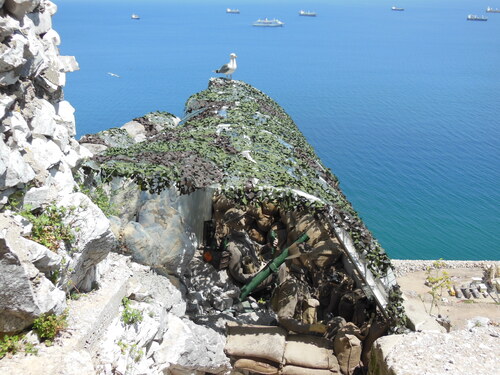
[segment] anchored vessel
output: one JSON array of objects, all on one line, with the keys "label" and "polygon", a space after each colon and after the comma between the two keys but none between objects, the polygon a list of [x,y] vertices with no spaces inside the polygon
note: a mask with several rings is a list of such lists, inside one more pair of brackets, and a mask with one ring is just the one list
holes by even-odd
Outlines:
[{"label": "anchored vessel", "polygon": [[237,14],[241,13],[240,12],[240,10],[239,9],[235,9],[227,8],[226,11],[226,13]]},{"label": "anchored vessel", "polygon": [[300,16],[305,16],[316,17],[316,12],[300,10],[299,13]]},{"label": "anchored vessel", "polygon": [[266,19],[258,19],[255,23],[254,21],[253,26],[268,27],[281,27],[285,24],[283,22],[277,19],[270,19],[264,18]]},{"label": "anchored vessel", "polygon": [[492,7],[487,7],[486,12],[491,13],[500,13],[500,9],[496,8],[497,9],[490,8]]},{"label": "anchored vessel", "polygon": [[488,19],[488,18],[484,16],[479,16],[470,14],[467,16],[467,20],[470,21],[487,21]]},{"label": "anchored vessel", "polygon": [[404,8],[400,8],[395,6],[393,6],[392,5],[391,10],[396,11],[404,11]]},{"label": "anchored vessel", "polygon": [[139,15],[135,14],[132,14],[131,17],[131,19],[136,19],[136,20],[140,19]]}]

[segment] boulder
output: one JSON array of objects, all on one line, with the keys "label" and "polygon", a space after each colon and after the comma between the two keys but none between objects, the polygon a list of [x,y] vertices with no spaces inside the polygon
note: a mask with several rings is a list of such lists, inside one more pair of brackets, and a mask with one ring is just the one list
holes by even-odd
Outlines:
[{"label": "boulder", "polygon": [[[57,164],[61,162],[63,158],[63,154],[61,150],[55,142],[42,136],[38,136],[32,140],[29,150],[32,154],[34,159],[38,161],[39,165],[42,169],[49,170]],[[54,131],[51,133],[54,134]]]},{"label": "boulder", "polygon": [[146,131],[145,127],[141,123],[134,121],[130,121],[122,126],[121,128],[125,130],[126,130],[129,135],[134,141],[134,142],[138,143],[146,140]]},{"label": "boulder", "polygon": [[49,277],[52,272],[59,270],[60,266],[61,266],[62,256],[52,251],[46,247],[28,239],[20,237],[20,241],[26,250],[26,254],[29,260],[40,272],[44,273],[46,277]]},{"label": "boulder", "polygon": [[54,106],[46,100],[42,99],[36,99],[33,103],[31,108],[33,116],[29,124],[33,134],[34,135],[52,136],[55,130],[56,124],[55,120],[56,112]]},{"label": "boulder", "polygon": [[32,180],[35,176],[33,169],[25,161],[20,152],[16,150],[11,150],[0,138],[0,191],[10,187],[14,187],[22,183],[26,183]]},{"label": "boulder", "polygon": [[75,233],[75,240],[71,247],[70,251],[72,258],[68,265],[69,275],[67,280],[63,280],[67,289],[75,288],[81,292],[89,292],[95,285],[99,276],[96,271],[96,267],[107,255],[112,250],[116,248],[117,242],[115,237],[111,230],[109,221],[99,208],[85,195],[81,193],[73,193],[65,196],[57,205],[68,209],[69,213],[64,220],[65,224],[69,225],[73,228],[79,228]]},{"label": "boulder", "polygon": [[27,144],[27,138],[31,136],[31,132],[25,120],[19,112],[13,111],[14,112],[9,112],[3,120],[2,128],[10,130],[11,136],[7,141],[7,143],[10,147],[15,148],[13,147],[25,148]]},{"label": "boulder", "polygon": [[225,340],[224,336],[218,334],[212,329],[197,325],[189,320],[180,318],[172,314],[168,314],[167,319],[167,330],[164,335],[160,345],[153,355],[154,360],[159,369],[167,373],[170,368],[174,369],[178,372],[188,370],[188,373],[198,372],[202,373],[207,372],[213,374],[225,373],[229,370],[230,366],[228,358],[224,354],[224,350]]},{"label": "boulder", "polygon": [[15,69],[19,67],[27,61],[23,58],[25,46],[27,42],[26,38],[20,34],[14,34],[8,44],[0,44],[0,72],[6,72]]},{"label": "boulder", "polygon": [[61,314],[66,306],[66,297],[64,292],[56,288],[31,262],[33,254],[26,246],[26,242],[21,237],[21,229],[11,217],[1,214],[0,219],[0,232],[2,236],[0,240],[0,333],[12,333],[20,331],[31,325],[36,318],[45,313]]}]

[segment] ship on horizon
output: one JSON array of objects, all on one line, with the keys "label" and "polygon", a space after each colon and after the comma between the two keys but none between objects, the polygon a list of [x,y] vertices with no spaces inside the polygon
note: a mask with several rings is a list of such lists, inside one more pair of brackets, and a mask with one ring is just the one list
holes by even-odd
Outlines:
[{"label": "ship on horizon", "polygon": [[400,8],[395,6],[393,6],[392,5],[391,10],[396,11],[402,11],[406,10],[404,8]]},{"label": "ship on horizon", "polygon": [[253,23],[253,26],[262,27],[282,27],[284,24],[285,23],[277,19],[270,19],[264,18],[266,19],[259,19]]},{"label": "ship on horizon", "polygon": [[470,21],[487,21],[488,19],[488,18],[484,16],[479,16],[470,14],[467,16],[467,20]]},{"label": "ship on horizon", "polygon": [[235,9],[227,8],[226,11],[226,13],[235,14],[240,14],[240,10],[239,9]]},{"label": "ship on horizon", "polygon": [[486,10],[486,12],[491,13],[500,13],[500,9],[496,8],[497,9],[494,9],[488,6]]},{"label": "ship on horizon", "polygon": [[300,10],[299,13],[300,16],[303,16],[316,17],[316,12],[310,11],[308,11]]}]

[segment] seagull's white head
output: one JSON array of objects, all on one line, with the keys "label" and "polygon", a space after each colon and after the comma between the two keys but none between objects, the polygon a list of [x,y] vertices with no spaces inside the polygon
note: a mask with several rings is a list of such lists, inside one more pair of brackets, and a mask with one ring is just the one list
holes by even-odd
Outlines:
[{"label": "seagull's white head", "polygon": [[235,58],[238,56],[234,53],[231,53],[230,56],[231,59]]}]

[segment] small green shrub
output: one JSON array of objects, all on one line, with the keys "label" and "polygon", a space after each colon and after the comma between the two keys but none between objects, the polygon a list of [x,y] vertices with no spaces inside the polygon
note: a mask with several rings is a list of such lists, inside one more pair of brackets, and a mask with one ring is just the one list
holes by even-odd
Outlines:
[{"label": "small green shrub", "polygon": [[122,304],[124,308],[122,312],[121,319],[125,324],[130,325],[135,323],[142,322],[143,318],[143,314],[140,310],[130,307],[130,300],[126,297],[125,296],[122,300]]},{"label": "small green shrub", "polygon": [[63,223],[63,220],[70,210],[64,207],[58,207],[53,204],[45,208],[41,213],[37,214],[33,213],[30,206],[25,206],[23,210],[18,213],[31,222],[33,226],[30,239],[43,245],[53,251],[57,251],[62,241],[69,244],[74,242],[75,238],[71,226]]},{"label": "small green shrub", "polygon": [[80,191],[89,197],[93,203],[97,205],[107,217],[117,215],[118,211],[113,203],[111,203],[110,199],[105,191],[102,186],[98,186],[92,190],[80,183],[79,187]]},{"label": "small green shrub", "polygon": [[0,359],[2,358],[9,353],[14,354],[18,353],[22,348],[22,344],[19,336],[14,335],[16,336],[4,336],[3,339],[0,339]]},{"label": "small green shrub", "polygon": [[0,341],[0,359],[9,354],[15,354],[19,352],[23,352],[27,354],[34,354],[34,355],[38,354],[38,350],[34,344],[27,341],[21,336],[16,335],[10,336],[5,335]]},{"label": "small green shrub", "polygon": [[426,285],[432,289],[427,293],[431,295],[432,299],[430,306],[429,313],[430,314],[432,313],[432,309],[435,305],[437,307],[439,313],[439,305],[438,301],[442,298],[443,290],[447,290],[451,285],[451,279],[448,273],[443,269],[446,265],[442,258],[438,260],[433,262],[433,265],[428,267],[426,271],[427,276],[426,279]]},{"label": "small green shrub", "polygon": [[45,340],[51,340],[55,338],[58,333],[67,328],[68,322],[67,324],[68,313],[66,310],[62,315],[49,314],[45,314],[36,319],[34,322],[33,328],[38,335],[40,339]]}]

